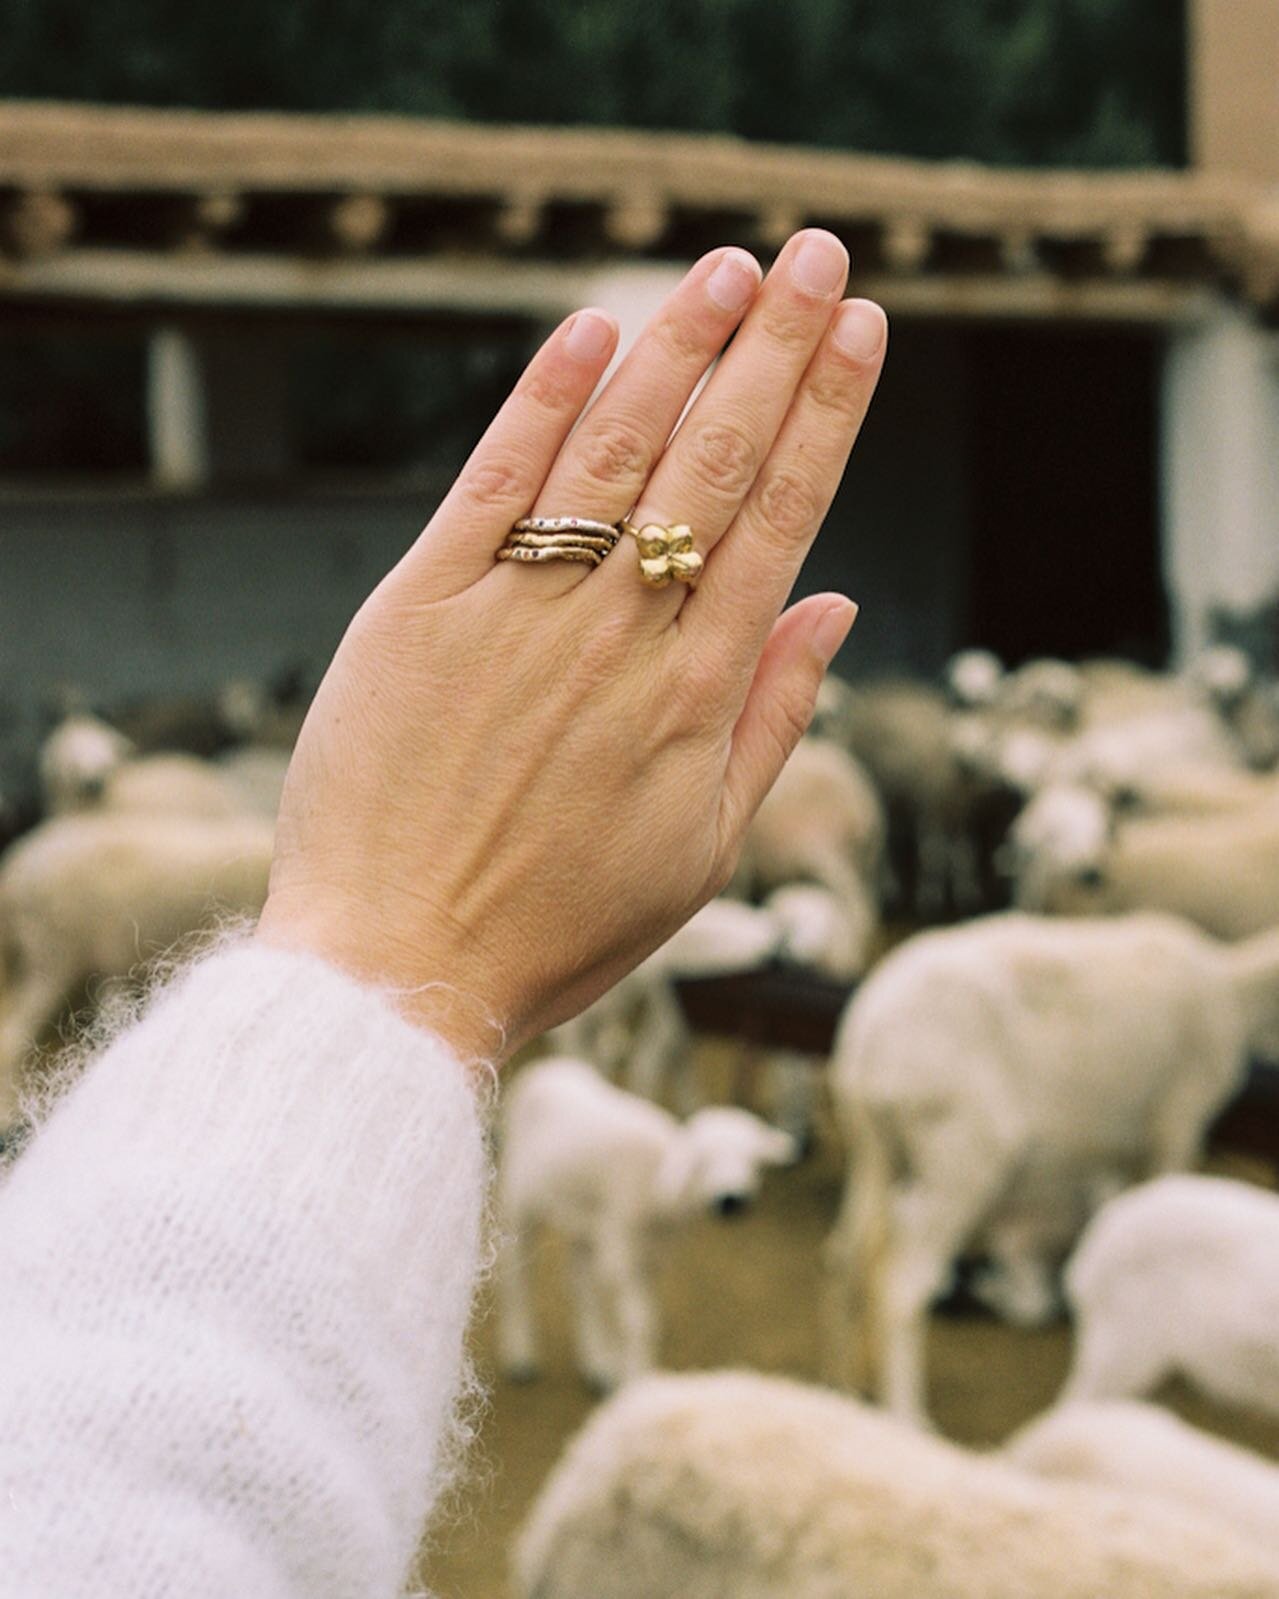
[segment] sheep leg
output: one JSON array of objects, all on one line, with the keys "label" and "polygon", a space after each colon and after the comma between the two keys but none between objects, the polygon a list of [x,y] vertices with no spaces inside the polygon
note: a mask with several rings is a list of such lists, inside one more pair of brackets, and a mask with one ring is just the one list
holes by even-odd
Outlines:
[{"label": "sheep leg", "polygon": [[882,1354],[878,1398],[895,1415],[928,1427],[925,1367],[928,1307],[945,1284],[966,1241],[972,1236],[1002,1184],[1002,1173],[989,1165],[978,1182],[973,1168],[963,1172],[963,1180],[910,1188],[897,1197],[893,1207],[892,1232],[882,1290],[871,1310],[878,1318],[878,1347]]},{"label": "sheep leg", "polygon": [[656,1313],[641,1261],[631,1240],[615,1237],[601,1242],[596,1259],[599,1282],[610,1305],[617,1339],[616,1381],[624,1381],[652,1369],[656,1362]]},{"label": "sheep leg", "polygon": [[500,1240],[495,1269],[498,1356],[501,1369],[513,1381],[526,1381],[535,1378],[538,1371],[535,1327],[529,1267],[529,1232],[526,1222],[507,1229]]},{"label": "sheep leg", "polygon": [[569,1260],[570,1282],[574,1305],[577,1365],[580,1376],[589,1387],[598,1392],[607,1392],[615,1383],[610,1350],[610,1340],[601,1297],[592,1247],[583,1240],[571,1245]]},{"label": "sheep leg", "polygon": [[793,1137],[801,1149],[807,1148],[811,1139],[816,1101],[818,1075],[811,1058],[797,1051],[774,1051],[769,1055],[767,1063],[767,1097],[773,1122]]},{"label": "sheep leg", "polygon": [[643,1017],[633,1041],[627,1069],[626,1086],[633,1092],[656,1103],[661,1101],[669,1071],[674,1063],[687,1053],[688,1030],[672,987],[664,981],[654,985],[646,1000]]},{"label": "sheep leg", "polygon": [[963,915],[970,915],[981,909],[983,898],[976,849],[973,841],[967,834],[961,833],[951,838],[948,847],[948,868],[953,902],[957,911]]},{"label": "sheep leg", "polygon": [[918,914],[927,919],[941,915],[946,907],[948,885],[950,878],[950,846],[945,832],[934,823],[923,818],[918,825],[916,842],[917,862],[915,893],[915,903]]}]

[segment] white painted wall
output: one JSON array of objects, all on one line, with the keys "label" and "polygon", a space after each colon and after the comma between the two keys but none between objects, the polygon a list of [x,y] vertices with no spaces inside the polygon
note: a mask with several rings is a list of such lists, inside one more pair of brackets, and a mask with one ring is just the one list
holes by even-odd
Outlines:
[{"label": "white painted wall", "polygon": [[1279,601],[1279,335],[1259,327],[1247,313],[1223,303],[1207,320],[1169,335],[1164,370],[1162,406],[1162,476],[1165,573],[1172,602],[1175,654],[1183,662],[1207,642],[1213,609],[1250,615]]}]

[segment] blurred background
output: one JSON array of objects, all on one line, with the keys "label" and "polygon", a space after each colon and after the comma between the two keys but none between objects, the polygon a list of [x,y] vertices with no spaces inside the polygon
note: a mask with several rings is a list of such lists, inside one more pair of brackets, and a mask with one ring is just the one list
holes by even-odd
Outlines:
[{"label": "blurred background", "polygon": [[893,319],[893,360],[806,584],[846,586],[863,610],[844,671],[936,670],[959,645],[981,643],[1015,664],[1030,654],[1122,653],[1152,666],[1223,636],[1274,662],[1279,381],[1267,320],[1278,304],[1279,244],[1265,192],[1279,174],[1279,114],[1255,32],[1271,26],[1267,0],[982,0],[907,8],[879,0],[687,0],[678,4],[431,3],[154,5],[154,0],[3,0],[0,105],[0,716],[7,748],[29,750],[50,693],[69,688],[106,703],[150,691],[206,692],[234,675],[288,681],[318,672],[351,609],[424,518],[536,341],[561,313],[589,298],[611,307],[632,334],[686,263],[704,247],[732,240],[766,257],[797,224],[830,225],[852,248],[856,291],[881,298]]},{"label": "blurred background", "polygon": [[[757,855],[750,900],[797,877],[832,891],[853,956],[781,962],[740,982],[682,989],[684,1100],[744,1099],[790,1126],[815,1157],[770,1187],[757,1217],[729,1243],[706,1217],[670,1246],[664,1299],[667,1362],[817,1374],[820,1243],[837,1209],[844,1149],[811,1085],[855,977],[918,929],[1021,903],[1038,912],[1075,908],[1102,868],[1048,806],[1018,835],[1012,819],[1063,779],[1102,812],[1089,848],[1109,849],[1122,815],[1250,816],[1212,857],[1187,835],[1168,858],[1223,861],[1189,889],[1162,867],[1108,912],[1156,903],[1229,940],[1279,924],[1279,8],[1273,0],[648,0],[469,0],[225,0],[174,7],[156,0],[0,0],[0,845],[97,805],[269,815],[306,702],[351,613],[420,528],[538,341],[571,308],[603,304],[631,338],[699,252],[735,242],[767,261],[797,226],[831,227],[853,253],[853,288],[889,310],[892,348],[877,399],[800,590],[842,588],[862,609],[816,731],[857,767],[814,777],[852,878],[815,867],[802,777]],[[539,1386],[497,1388],[478,1481],[424,1572],[440,1593],[501,1593],[511,1531],[590,1403],[560,1328]],[[986,1445],[1051,1402],[1070,1361],[1070,1335],[1053,1310],[1039,1327],[960,1317],[934,1328],[933,1404],[944,1431]],[[1279,1078],[1259,1067],[1214,1145],[1214,1170],[1272,1189],[1279,1152]],[[116,971],[67,965],[30,1017],[0,1003],[0,1049],[9,1063],[138,954],[131,942]],[[1279,1402],[1226,1412],[1182,1391],[1181,1413],[1279,1458]],[[784,1048],[809,1086],[787,1110],[762,1093],[762,1052]],[[536,1294],[551,1322],[561,1306],[557,1257],[541,1256]],[[667,986],[734,967],[723,950],[660,974]],[[177,923],[194,926],[212,890],[201,878]],[[491,1324],[483,1321],[475,1350],[492,1375]]]}]

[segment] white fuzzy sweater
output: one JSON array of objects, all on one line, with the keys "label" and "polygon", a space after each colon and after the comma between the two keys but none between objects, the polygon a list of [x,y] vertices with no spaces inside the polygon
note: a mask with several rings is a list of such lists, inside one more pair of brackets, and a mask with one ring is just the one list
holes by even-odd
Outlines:
[{"label": "white fuzzy sweater", "polygon": [[212,955],[159,996],[144,1020],[112,1044],[29,1144],[0,1195],[0,1596],[56,1599],[382,1599],[402,1590],[427,1511],[445,1476],[463,1370],[462,1342],[477,1265],[486,1160],[473,1083],[440,1042],[406,1024],[384,1000],[313,959],[247,945]]}]

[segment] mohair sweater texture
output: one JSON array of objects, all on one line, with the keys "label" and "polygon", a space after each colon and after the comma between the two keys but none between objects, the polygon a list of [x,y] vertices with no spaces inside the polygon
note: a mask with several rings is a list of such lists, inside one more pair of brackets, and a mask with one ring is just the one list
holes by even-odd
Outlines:
[{"label": "mohair sweater texture", "polygon": [[311,958],[245,944],[218,952],[180,977],[90,1068],[21,1155],[0,1195],[0,1596],[56,1599],[390,1599],[402,1590],[427,1513],[446,1475],[463,1372],[463,1338],[477,1267],[487,1162],[473,1079],[438,1040],[406,1024],[387,1001]]}]

